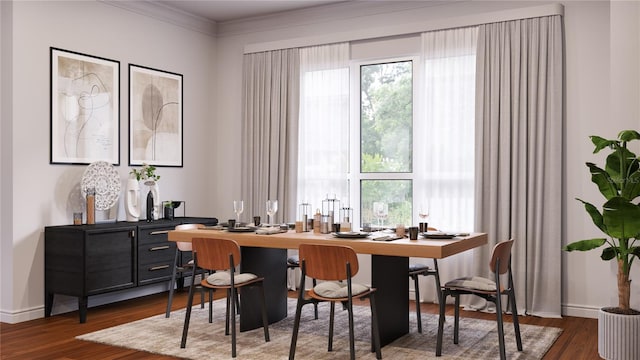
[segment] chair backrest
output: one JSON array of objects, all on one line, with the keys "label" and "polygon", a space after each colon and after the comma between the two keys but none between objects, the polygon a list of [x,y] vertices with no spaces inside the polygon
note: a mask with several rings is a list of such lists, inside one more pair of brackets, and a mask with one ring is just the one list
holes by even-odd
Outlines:
[{"label": "chair backrest", "polygon": [[193,250],[197,257],[197,266],[209,270],[230,270],[230,254],[233,258],[233,267],[239,265],[241,260],[240,253],[240,247],[235,241],[226,239],[206,238],[192,238]]},{"label": "chair backrest", "polygon": [[[502,274],[508,272],[512,246],[515,240],[511,239],[506,241],[501,242],[495,245],[492,251],[492,256],[489,265],[491,271],[495,273]],[[499,259],[499,269],[496,269],[496,265],[498,262]]]},{"label": "chair backrest", "polygon": [[346,263],[350,263],[351,273],[352,277],[356,275],[359,269],[358,259],[356,253],[351,247],[336,245],[325,245],[301,244],[299,247],[299,255],[300,263],[304,262],[306,275],[314,279],[334,281],[347,279]]},{"label": "chair backrest", "polygon": [[[202,224],[181,224],[176,226],[175,225],[175,230],[187,230],[203,228],[205,226]],[[181,251],[192,251],[192,246],[191,242],[176,242],[177,248]]]}]

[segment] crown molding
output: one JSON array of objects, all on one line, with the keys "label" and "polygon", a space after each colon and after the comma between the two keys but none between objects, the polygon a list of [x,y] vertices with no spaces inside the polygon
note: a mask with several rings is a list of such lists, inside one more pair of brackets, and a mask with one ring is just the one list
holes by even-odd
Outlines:
[{"label": "crown molding", "polygon": [[299,37],[259,43],[246,44],[244,48],[244,54],[290,48],[321,45],[342,42],[347,42],[406,35],[411,34],[417,34],[422,32],[479,25],[489,23],[537,17],[556,15],[564,16],[564,5],[555,3],[531,7],[517,8],[497,11],[491,10],[486,12],[452,16],[416,22],[410,22],[377,27],[370,29],[353,29],[348,31],[325,33],[313,36]]},{"label": "crown molding", "polygon": [[285,11],[273,14],[242,19],[220,22],[218,23],[217,32],[217,37],[232,36],[308,25],[315,23],[323,23],[384,14],[385,15],[452,4],[460,2],[467,2],[472,0],[443,0],[415,1],[393,0],[395,1],[348,1],[295,10]]},{"label": "crown molding", "polygon": [[148,0],[139,1],[97,0],[103,3],[109,5],[124,9],[135,13],[153,18],[211,36],[216,36],[218,24],[214,21],[192,14],[170,7],[162,3]]}]

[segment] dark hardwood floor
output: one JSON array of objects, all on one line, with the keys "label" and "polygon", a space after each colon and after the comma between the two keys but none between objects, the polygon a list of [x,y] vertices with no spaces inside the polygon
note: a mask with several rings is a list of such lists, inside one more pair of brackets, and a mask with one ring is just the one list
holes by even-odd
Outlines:
[{"label": "dark hardwood floor", "polygon": [[[159,314],[164,313],[167,299],[167,292],[149,296],[106,305],[89,309],[86,324],[78,324],[78,312],[73,312],[16,324],[0,323],[0,360],[27,359],[31,360],[40,359],[84,360],[89,359],[171,359],[171,357],[160,356],[132,350],[76,340],[75,336]],[[572,317],[565,317],[561,319],[550,319],[527,316],[522,318],[520,323],[563,328],[563,332],[543,359],[599,359],[597,352],[597,320]],[[187,291],[177,292],[173,305],[175,309],[186,306]],[[496,315],[463,311],[461,316],[494,320]],[[422,304],[421,309],[426,313],[438,313],[437,306],[432,304]],[[448,314],[453,315],[453,308],[449,305]],[[290,297],[295,297],[295,293],[290,292]],[[413,302],[410,310],[415,311]]]}]

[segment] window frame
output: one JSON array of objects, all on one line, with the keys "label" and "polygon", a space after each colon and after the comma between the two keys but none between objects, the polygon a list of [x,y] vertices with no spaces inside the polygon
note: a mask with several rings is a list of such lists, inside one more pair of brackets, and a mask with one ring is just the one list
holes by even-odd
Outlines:
[{"label": "window frame", "polygon": [[[424,157],[416,152],[416,128],[424,129],[424,125],[420,126],[420,116],[423,112],[419,101],[423,86],[420,80],[423,75],[422,67],[424,63],[419,55],[409,55],[352,61],[350,65],[351,82],[350,109],[349,166],[348,177],[350,199],[347,199],[347,207],[351,207],[353,211],[353,228],[362,228],[362,221],[361,196],[360,192],[362,180],[410,180],[412,184],[412,199],[411,203],[412,213],[412,219],[414,223],[417,216],[415,212],[416,186],[416,165],[416,161],[424,161]],[[361,107],[361,66],[401,62],[412,61],[412,126],[411,143],[412,163],[410,172],[369,172],[365,173],[361,172]]]}]

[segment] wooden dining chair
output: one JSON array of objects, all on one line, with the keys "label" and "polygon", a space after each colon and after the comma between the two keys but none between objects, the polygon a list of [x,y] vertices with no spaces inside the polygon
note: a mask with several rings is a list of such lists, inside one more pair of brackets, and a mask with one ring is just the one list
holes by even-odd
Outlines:
[{"label": "wooden dining chair", "polygon": [[[176,249],[174,259],[172,275],[169,285],[169,296],[166,309],[165,317],[169,318],[171,312],[177,277],[180,276],[184,277],[191,276],[191,281],[194,281],[194,276],[200,274],[202,275],[208,273],[203,270],[194,268],[193,258],[184,264],[181,264],[181,255],[185,252],[192,252],[192,243],[187,241],[188,242],[176,242]],[[204,224],[182,224],[176,226],[174,230],[186,230],[203,228]],[[197,286],[200,288],[201,296],[201,308],[204,308],[204,288]],[[209,300],[210,306],[212,301],[212,293],[209,291]],[[212,313],[210,309],[210,320],[211,322]]]},{"label": "wooden dining chair", "polygon": [[[265,341],[270,341],[263,283],[264,278],[250,273],[236,273],[236,266],[240,266],[241,261],[239,245],[234,240],[209,238],[192,238],[194,265],[195,266],[214,272],[201,282],[201,286],[213,290],[224,289],[227,293],[225,324],[225,335],[229,335],[229,326],[231,330],[232,357],[236,358],[236,302],[238,290],[244,287],[260,287],[261,306]],[[185,349],[192,306],[194,283],[190,288],[181,344],[181,348]]]},{"label": "wooden dining chair", "polygon": [[[377,360],[382,358],[380,344],[377,315],[374,296],[376,289],[352,282],[352,277],[358,273],[359,267],[357,255],[351,247],[335,245],[300,244],[299,249],[301,275],[296,312],[289,356],[290,360],[294,360],[302,308],[308,302],[304,299],[306,295],[321,302],[330,302],[330,313],[328,351],[333,351],[333,335],[335,308],[335,303],[340,302],[346,305],[348,313],[350,354],[350,359],[355,360],[355,342],[354,333],[353,298],[369,298],[372,317],[372,351],[375,351]],[[309,290],[305,291],[305,280],[306,276],[323,281]]]},{"label": "wooden dining chair", "polygon": [[[511,249],[515,240],[511,239],[494,245],[489,267],[494,276],[493,280],[477,276],[460,278],[447,282],[442,289],[436,349],[436,356],[441,356],[446,297],[450,295],[455,298],[454,323],[454,333],[453,340],[454,344],[458,344],[459,314],[460,295],[470,294],[479,296],[494,303],[496,307],[496,312],[500,353],[501,360],[506,360],[501,297],[502,295],[506,295],[511,308],[517,347],[518,351],[522,351],[522,345],[517,310],[511,265]],[[504,274],[508,274],[508,282],[506,288],[500,283],[500,276]]]}]

